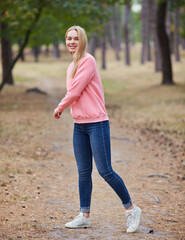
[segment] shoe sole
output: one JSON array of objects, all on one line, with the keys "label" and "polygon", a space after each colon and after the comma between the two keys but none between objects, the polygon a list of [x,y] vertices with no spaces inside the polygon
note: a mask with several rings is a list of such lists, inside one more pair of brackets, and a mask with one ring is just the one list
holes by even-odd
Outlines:
[{"label": "shoe sole", "polygon": [[127,231],[127,233],[132,233],[136,231],[139,227],[141,216],[141,209],[139,207],[139,220],[137,226],[137,228],[131,231]]},{"label": "shoe sole", "polygon": [[82,226],[73,227],[65,226],[65,228],[73,229],[86,228],[84,229],[89,228],[92,226],[90,225],[80,225]]}]

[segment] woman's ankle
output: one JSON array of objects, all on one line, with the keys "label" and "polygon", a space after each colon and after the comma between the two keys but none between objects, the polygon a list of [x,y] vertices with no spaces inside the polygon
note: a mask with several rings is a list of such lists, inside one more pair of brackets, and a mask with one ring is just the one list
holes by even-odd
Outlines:
[{"label": "woman's ankle", "polygon": [[90,216],[90,212],[83,212],[83,216],[87,218],[91,217]]}]

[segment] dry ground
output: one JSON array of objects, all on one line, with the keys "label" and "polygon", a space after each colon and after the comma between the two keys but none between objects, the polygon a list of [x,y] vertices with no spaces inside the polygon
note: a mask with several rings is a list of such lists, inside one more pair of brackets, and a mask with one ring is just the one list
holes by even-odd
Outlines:
[{"label": "dry ground", "polygon": [[[121,78],[121,73],[115,69],[120,69],[120,63],[112,63],[107,72],[101,72],[105,90],[107,110],[110,118],[112,146],[112,159],[113,167],[124,180],[126,184],[134,202],[142,208],[142,216],[141,225],[137,233],[129,235],[125,233],[126,224],[124,210],[117,196],[101,178],[98,174],[95,165],[93,173],[92,218],[92,228],[80,230],[68,230],[64,228],[64,224],[78,214],[79,206],[76,165],[73,154],[72,143],[72,134],[73,122],[67,109],[60,120],[55,120],[52,115],[53,110],[65,92],[65,81],[61,81],[64,77],[64,71],[68,63],[66,59],[64,63],[58,62],[52,63],[48,62],[35,64],[31,62],[18,65],[15,72],[18,84],[13,87],[6,87],[0,96],[0,149],[0,239],[4,240],[25,239],[49,240],[62,239],[103,239],[107,240],[120,239],[128,240],[155,239],[165,240],[169,239],[180,240],[185,239],[185,217],[184,213],[185,187],[185,160],[184,147],[185,143],[184,130],[184,86],[183,71],[178,64],[175,71],[178,83],[172,91],[170,87],[162,87],[158,86],[160,75],[151,76],[151,64],[141,67],[136,64],[130,70],[124,69],[125,77]],[[47,95],[33,94],[26,93],[26,88],[36,86],[48,93]],[[134,82],[134,76],[139,80],[144,75],[143,81]],[[61,77],[57,77],[55,72],[59,72]],[[137,71],[141,71],[141,76],[137,75]],[[124,81],[123,88],[121,83],[122,79]]]}]

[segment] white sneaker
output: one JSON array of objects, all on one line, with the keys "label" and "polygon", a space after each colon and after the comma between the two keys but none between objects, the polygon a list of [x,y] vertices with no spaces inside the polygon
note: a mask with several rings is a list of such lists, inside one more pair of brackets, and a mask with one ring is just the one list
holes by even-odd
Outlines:
[{"label": "white sneaker", "polygon": [[134,204],[134,209],[130,210],[126,210],[127,226],[127,233],[135,232],[138,228],[139,226],[141,213],[141,209],[135,205]]},{"label": "white sneaker", "polygon": [[88,218],[84,217],[82,211],[79,215],[74,218],[75,219],[65,224],[65,227],[68,228],[84,228],[91,227],[91,222],[90,217]]}]

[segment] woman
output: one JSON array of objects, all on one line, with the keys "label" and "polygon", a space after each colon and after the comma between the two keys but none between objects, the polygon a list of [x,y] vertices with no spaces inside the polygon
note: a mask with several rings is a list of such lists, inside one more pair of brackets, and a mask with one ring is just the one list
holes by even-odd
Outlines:
[{"label": "woman", "polygon": [[65,96],[54,111],[54,118],[59,119],[63,111],[71,105],[71,114],[74,120],[73,146],[78,169],[79,181],[80,209],[80,213],[73,221],[66,223],[65,228],[82,228],[91,226],[90,214],[90,210],[92,186],[92,180],[91,176],[92,172],[92,156],[93,156],[99,173],[104,179],[114,190],[121,200],[126,210],[127,224],[127,232],[133,232],[137,230],[140,221],[141,209],[135,205],[133,205],[129,194],[123,181],[113,170],[111,164],[110,132],[109,125],[109,121],[104,102],[104,95],[101,81],[94,57],[86,52],[87,42],[87,37],[84,29],[78,26],[73,26],[66,31],[66,46],[69,52],[73,57],[73,61],[69,66],[67,72],[67,92]]}]

